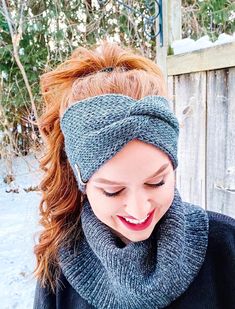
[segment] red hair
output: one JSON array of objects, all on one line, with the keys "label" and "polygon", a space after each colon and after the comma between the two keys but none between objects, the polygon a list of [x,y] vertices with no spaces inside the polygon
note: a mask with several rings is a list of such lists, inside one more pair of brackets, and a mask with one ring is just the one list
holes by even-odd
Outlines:
[{"label": "red hair", "polygon": [[[43,112],[38,121],[39,128],[46,147],[45,155],[40,161],[40,167],[44,172],[44,177],[40,184],[40,189],[42,193],[42,199],[40,203],[40,223],[44,228],[40,235],[38,244],[34,247],[37,263],[34,273],[44,287],[47,283],[54,292],[60,272],[58,262],[58,250],[61,245],[66,245],[65,239],[79,241],[79,236],[81,232],[80,216],[83,199],[83,195],[79,190],[73,173],[64,150],[64,138],[60,128],[60,118],[67,107],[82,99],[93,96],[110,93],[117,93],[127,95],[135,99],[140,99],[148,95],[166,95],[166,87],[162,73],[156,63],[142,56],[130,48],[122,48],[116,43],[103,41],[99,46],[95,46],[91,49],[80,47],[73,52],[70,59],[61,64],[53,71],[41,75],[41,87],[43,98],[45,103]],[[110,66],[115,68],[112,72],[97,72],[102,69]],[[122,71],[119,67],[125,67],[127,71]]]}]

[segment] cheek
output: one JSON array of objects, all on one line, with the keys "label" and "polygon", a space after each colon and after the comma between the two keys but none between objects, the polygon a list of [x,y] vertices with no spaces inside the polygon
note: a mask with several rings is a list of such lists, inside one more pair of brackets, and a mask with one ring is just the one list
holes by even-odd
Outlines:
[{"label": "cheek", "polygon": [[94,213],[100,220],[104,220],[109,218],[113,216],[117,213],[118,209],[118,207],[116,206],[114,201],[109,201],[109,198],[105,197],[102,197],[102,194],[97,194],[97,192],[94,196],[90,195],[87,194],[88,199],[92,209]]},{"label": "cheek", "polygon": [[170,207],[174,199],[174,183],[172,183],[172,184],[168,189],[166,192],[168,193],[165,196],[165,204],[167,207],[167,209]]},{"label": "cheek", "polygon": [[169,207],[172,203],[174,198],[174,185],[172,182],[167,188],[167,190],[165,192],[165,204],[169,205]]},{"label": "cheek", "polygon": [[154,199],[157,204],[161,205],[163,211],[167,210],[171,205],[174,199],[175,184],[174,175],[170,175],[166,178],[166,182],[164,186],[155,193],[154,194]]}]

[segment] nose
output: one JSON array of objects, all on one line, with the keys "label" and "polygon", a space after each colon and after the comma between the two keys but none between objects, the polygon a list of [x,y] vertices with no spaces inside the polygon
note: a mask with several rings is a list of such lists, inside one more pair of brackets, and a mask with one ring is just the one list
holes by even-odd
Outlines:
[{"label": "nose", "polygon": [[145,193],[140,190],[136,190],[136,191],[129,194],[127,199],[126,202],[125,207],[126,217],[129,217],[135,219],[140,220],[144,219],[151,210],[151,202],[149,196]]}]

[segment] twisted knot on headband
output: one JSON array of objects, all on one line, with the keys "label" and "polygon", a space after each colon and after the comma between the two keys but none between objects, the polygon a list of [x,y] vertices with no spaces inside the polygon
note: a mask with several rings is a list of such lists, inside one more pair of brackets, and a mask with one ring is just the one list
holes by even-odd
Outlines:
[{"label": "twisted knot on headband", "polygon": [[76,102],[65,111],[61,118],[61,129],[64,135],[65,145],[65,149],[68,159],[76,177],[80,190],[84,191],[85,184],[96,170],[103,164],[114,156],[125,144],[134,139],[138,139],[156,146],[168,155],[172,163],[174,169],[178,166],[177,151],[177,146],[179,131],[179,123],[173,112],[170,110],[169,103],[166,98],[155,95],[150,95],[138,100],[132,98],[128,96],[119,94],[106,94],[92,97]]}]

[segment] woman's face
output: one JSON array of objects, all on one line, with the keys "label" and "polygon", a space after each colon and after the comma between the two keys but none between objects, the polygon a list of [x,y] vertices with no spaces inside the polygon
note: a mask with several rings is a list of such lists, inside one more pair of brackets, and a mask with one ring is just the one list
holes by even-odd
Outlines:
[{"label": "woman's face", "polygon": [[153,145],[135,139],[126,144],[116,155],[102,165],[92,176],[87,183],[86,194],[94,213],[98,219],[111,228],[115,234],[119,236],[125,243],[142,241],[149,238],[155,226],[170,207],[174,199],[175,175],[171,161],[165,153]]}]

